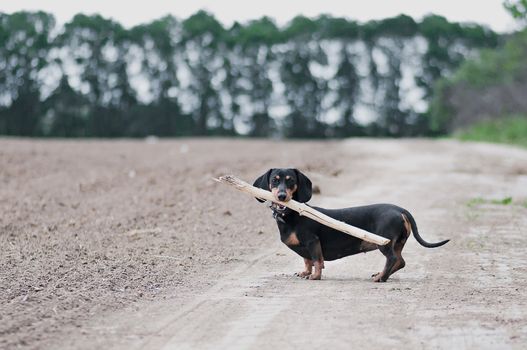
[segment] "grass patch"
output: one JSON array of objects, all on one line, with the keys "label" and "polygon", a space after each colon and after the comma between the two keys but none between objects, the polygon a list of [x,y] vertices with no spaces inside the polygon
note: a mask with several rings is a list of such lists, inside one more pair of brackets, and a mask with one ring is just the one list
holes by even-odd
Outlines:
[{"label": "grass patch", "polygon": [[481,198],[477,197],[479,198],[473,198],[469,200],[466,204],[467,206],[471,208],[473,207],[487,203],[487,202],[485,199]]},{"label": "grass patch", "polygon": [[518,145],[523,147],[527,147],[527,115],[517,115],[515,116],[507,117],[497,120],[478,122],[469,128],[456,134],[458,139],[469,141],[478,141],[509,144]]},{"label": "grass patch", "polygon": [[512,202],[512,197],[507,197],[500,200],[491,200],[490,203],[500,205],[510,205]]},{"label": "grass patch", "polygon": [[[502,199],[487,199],[479,197],[475,198],[473,198],[469,200],[466,204],[468,207],[472,208],[481,205],[485,204],[502,205],[506,206],[510,205],[514,202],[513,201],[512,197],[506,197]],[[519,205],[521,205],[527,208],[527,200],[524,201],[524,202]]]}]

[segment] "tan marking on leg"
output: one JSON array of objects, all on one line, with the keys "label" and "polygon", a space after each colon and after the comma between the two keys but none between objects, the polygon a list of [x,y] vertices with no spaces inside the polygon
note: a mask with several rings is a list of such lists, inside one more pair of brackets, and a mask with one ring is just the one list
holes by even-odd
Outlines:
[{"label": "tan marking on leg", "polygon": [[321,280],[322,270],[324,268],[324,264],[323,260],[318,260],[314,262],[315,271],[313,275],[312,273],[309,277],[310,280]]},{"label": "tan marking on leg", "polygon": [[303,272],[297,273],[297,276],[304,278],[312,274],[313,262],[312,260],[303,258],[305,259],[304,260],[305,268]]},{"label": "tan marking on leg", "polygon": [[411,232],[411,225],[406,215],[402,214],[401,214],[404,221],[404,224],[406,232],[406,237],[405,237],[400,241],[396,242],[394,245],[394,250],[397,260],[392,268],[389,273],[389,277],[390,276],[399,270],[405,267],[405,261],[402,256],[402,249],[403,249],[408,237],[410,236]]},{"label": "tan marking on leg", "polygon": [[[389,277],[393,267],[397,262],[397,256],[395,252],[395,242],[391,241],[390,243],[394,252],[395,257],[392,257],[390,253],[389,256],[385,255],[386,259],[385,265],[382,272],[376,274],[372,276],[374,282],[385,282]],[[395,261],[392,260],[392,258],[395,258]],[[386,249],[388,249],[388,246],[386,246]]]},{"label": "tan marking on leg", "polygon": [[402,250],[406,241],[405,239],[404,241],[396,243],[394,247],[394,249],[397,259],[396,263],[395,263],[390,272],[390,276],[405,266],[405,261],[402,256]]}]

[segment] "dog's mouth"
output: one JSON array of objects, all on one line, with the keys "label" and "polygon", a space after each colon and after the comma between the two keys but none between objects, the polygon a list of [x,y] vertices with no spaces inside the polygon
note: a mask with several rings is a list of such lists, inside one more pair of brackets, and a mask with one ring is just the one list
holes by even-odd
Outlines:
[{"label": "dog's mouth", "polygon": [[287,207],[280,204],[276,203],[273,202],[272,207],[273,208],[277,211],[284,211]]}]

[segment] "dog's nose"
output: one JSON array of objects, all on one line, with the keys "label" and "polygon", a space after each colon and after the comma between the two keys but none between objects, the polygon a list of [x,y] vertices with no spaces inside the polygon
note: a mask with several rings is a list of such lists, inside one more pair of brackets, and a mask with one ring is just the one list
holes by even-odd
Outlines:
[{"label": "dog's nose", "polygon": [[286,193],[280,193],[278,194],[278,198],[280,201],[284,201],[285,200],[287,196],[286,197]]}]

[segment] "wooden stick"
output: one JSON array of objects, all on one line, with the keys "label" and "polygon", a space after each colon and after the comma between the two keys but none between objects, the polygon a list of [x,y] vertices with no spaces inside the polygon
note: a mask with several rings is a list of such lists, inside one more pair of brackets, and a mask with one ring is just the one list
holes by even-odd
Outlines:
[{"label": "wooden stick", "polygon": [[213,180],[230,185],[241,191],[249,194],[254,197],[274,202],[298,212],[300,215],[305,216],[322,224],[358,238],[365,241],[379,245],[385,245],[391,241],[387,239],[330,217],[310,207],[303,203],[298,202],[292,199],[286,202],[277,201],[274,197],[271,192],[255,187],[243,181],[232,175],[226,175]]}]

